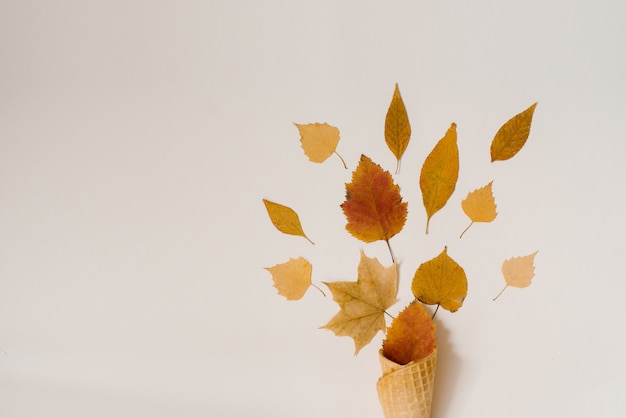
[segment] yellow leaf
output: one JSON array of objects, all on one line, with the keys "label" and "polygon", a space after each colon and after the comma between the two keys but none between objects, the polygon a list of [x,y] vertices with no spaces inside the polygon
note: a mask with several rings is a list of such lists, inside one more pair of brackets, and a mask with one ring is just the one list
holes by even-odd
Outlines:
[{"label": "yellow leaf", "polygon": [[385,331],[386,327],[384,315],[385,311],[396,302],[398,284],[397,267],[395,263],[388,267],[383,267],[376,258],[369,258],[361,250],[361,257],[358,269],[358,278],[356,282],[348,282],[344,281],[325,283],[333,294],[333,299],[340,307],[340,311],[323,327],[332,331],[338,336],[348,336],[354,339],[355,346],[355,355],[366,345],[371,341],[378,331]]},{"label": "yellow leaf", "polygon": [[497,216],[495,201],[492,190],[493,181],[485,186],[468,193],[467,197],[462,202],[462,208],[466,215],[470,218],[471,222],[469,226],[462,232],[460,238],[469,229],[474,222],[492,222]]},{"label": "yellow leaf", "polygon": [[411,136],[411,128],[406,108],[402,98],[397,83],[396,85],[392,99],[386,115],[385,124],[385,140],[389,148],[397,160],[396,175],[399,171],[401,158],[407,147]]},{"label": "yellow leaf", "polygon": [[301,145],[305,153],[311,162],[322,163],[334,153],[338,155],[345,167],[345,163],[339,154],[335,152],[340,139],[339,129],[326,123],[322,123],[301,124],[293,123],[298,129],[301,136]]},{"label": "yellow leaf", "polygon": [[271,221],[278,230],[286,234],[305,237],[309,242],[313,243],[305,234],[302,227],[297,213],[292,209],[286,206],[263,199],[267,211]]},{"label": "yellow leaf", "polygon": [[443,208],[455,189],[459,170],[459,158],[457,142],[456,124],[452,123],[445,135],[437,144],[426,159],[422,167],[420,178],[420,186],[422,193],[423,202],[427,215],[426,233],[428,233],[428,228],[431,217],[438,211]]},{"label": "yellow leaf", "polygon": [[504,261],[502,265],[502,271],[506,284],[502,291],[492,300],[496,300],[504,291],[509,286],[520,288],[528,287],[531,283],[531,281],[534,276],[534,259],[538,251],[526,256],[514,257]]},{"label": "yellow leaf", "polygon": [[420,265],[415,274],[412,283],[412,292],[416,298],[426,304],[436,304],[451,312],[457,311],[462,305],[467,293],[467,279],[463,268],[447,255],[447,246],[440,255]]},{"label": "yellow leaf", "polygon": [[509,120],[499,129],[491,143],[491,161],[504,160],[508,160],[517,154],[525,144],[529,135],[534,111],[537,103],[533,103],[529,108],[518,114]]},{"label": "yellow leaf", "polygon": [[266,268],[272,276],[274,284],[279,294],[283,296],[288,300],[298,300],[302,298],[311,285],[312,265],[301,257],[297,259],[290,258],[287,262]]}]

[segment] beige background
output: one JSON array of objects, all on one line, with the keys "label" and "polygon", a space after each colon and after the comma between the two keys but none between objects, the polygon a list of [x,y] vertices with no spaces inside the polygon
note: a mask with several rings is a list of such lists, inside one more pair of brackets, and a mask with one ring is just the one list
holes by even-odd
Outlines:
[{"label": "beige background", "polygon": [[[383,243],[364,245],[347,234],[339,207],[350,175],[334,157],[322,165],[311,164],[302,153],[293,122],[329,122],[343,133],[338,149],[353,169],[362,152],[392,171],[395,161],[382,140],[384,116],[396,82],[400,85],[413,126],[413,138],[397,180],[411,211],[405,231],[391,241],[401,263],[400,302],[391,309],[395,314],[410,300],[409,281],[416,267],[448,246],[450,255],[466,268],[470,284],[465,306],[454,315],[441,310],[437,317],[441,352],[433,417],[619,417],[624,409],[625,374],[623,247],[626,209],[623,122],[626,109],[626,8],[621,1],[429,2],[328,1],[308,2],[270,1],[0,1],[0,350],[0,416],[8,418],[45,417],[382,417],[375,390],[381,334],[355,358],[352,341],[317,328],[334,316],[336,305],[313,289],[298,303],[278,297],[264,268],[303,255],[314,264],[314,281],[354,280],[359,249],[388,263]],[[452,122],[458,123],[462,175],[450,205],[432,219],[430,236],[423,235],[425,218],[416,184],[423,159]],[[505,163],[489,164],[488,145],[501,123],[538,100],[529,143],[517,157]],[[500,214],[493,224],[475,225],[461,241],[457,237],[468,222],[458,206],[465,193],[492,180]],[[490,301],[504,284],[498,269],[503,259],[539,250],[532,287],[507,290],[497,302]],[[315,245],[277,232],[267,218],[261,200],[265,197],[295,207]]]}]

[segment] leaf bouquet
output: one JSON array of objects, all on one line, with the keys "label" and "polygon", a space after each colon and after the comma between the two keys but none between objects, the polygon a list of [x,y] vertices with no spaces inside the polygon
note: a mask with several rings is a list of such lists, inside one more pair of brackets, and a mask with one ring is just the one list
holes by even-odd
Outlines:
[{"label": "leaf bouquet", "polygon": [[[362,155],[345,188],[345,201],[339,205],[346,219],[346,229],[352,236],[365,243],[384,241],[390,253],[391,265],[385,266],[376,258],[370,258],[361,249],[356,281],[323,282],[341,309],[324,327],[339,336],[350,336],[354,341],[356,354],[381,331],[385,334],[379,356],[383,373],[377,383],[379,398],[386,417],[430,417],[437,357],[436,326],[433,322],[439,308],[454,312],[461,308],[467,294],[468,282],[464,269],[449,255],[446,246],[436,258],[422,262],[415,272],[410,285],[414,298],[395,318],[386,311],[397,302],[398,284],[398,267],[390,240],[404,229],[408,214],[408,203],[403,200],[400,188],[394,181],[394,176],[366,155]],[[445,206],[455,190],[459,173],[459,152],[457,144],[456,124],[453,122],[426,158],[421,169],[419,184],[426,216],[426,235],[433,216]],[[510,159],[521,150],[529,136],[535,103],[503,124],[491,142],[490,154],[492,162]],[[312,264],[300,257],[268,268],[279,294],[290,300],[300,300],[311,286],[321,289],[312,283]],[[304,152],[311,162],[322,163],[335,154],[347,169],[346,163],[336,150],[339,140],[339,129],[326,123],[296,124]],[[407,111],[397,84],[385,118],[384,139],[397,161],[395,175],[399,172],[401,159],[410,141],[411,127]],[[468,193],[460,206],[470,220],[468,228],[461,232],[460,237],[476,222],[493,222],[497,215],[491,183]],[[265,199],[264,204],[271,221],[278,230],[286,234],[301,236],[313,243],[305,233],[297,212],[287,206]],[[501,265],[506,286],[527,287],[534,275],[534,259],[536,253],[507,260]],[[436,306],[432,317],[424,304]]]}]

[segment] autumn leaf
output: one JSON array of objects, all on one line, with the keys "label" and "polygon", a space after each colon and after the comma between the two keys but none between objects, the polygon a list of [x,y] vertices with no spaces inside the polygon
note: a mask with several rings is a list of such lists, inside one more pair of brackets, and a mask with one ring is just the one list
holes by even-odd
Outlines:
[{"label": "autumn leaf", "polygon": [[476,222],[492,222],[497,216],[495,200],[493,195],[492,188],[493,181],[485,186],[468,193],[467,197],[462,201],[462,208],[466,215],[470,218],[471,222],[469,226],[461,233],[460,238],[462,238],[463,234]]},{"label": "autumn leaf", "polygon": [[352,174],[352,182],[346,185],[346,200],[341,207],[347,219],[346,229],[356,238],[367,243],[382,240],[386,241],[389,247],[389,239],[401,231],[406,221],[407,215],[407,203],[402,201],[399,186],[393,183],[392,175],[366,156],[362,155],[358,166]]},{"label": "autumn leaf", "polygon": [[455,189],[459,170],[459,156],[457,142],[456,124],[452,123],[445,135],[436,145],[426,159],[422,167],[420,178],[420,186],[422,193],[423,202],[427,215],[426,234],[428,230],[430,220],[433,215],[445,206]]},{"label": "autumn leaf", "polygon": [[290,258],[287,262],[266,268],[271,273],[274,284],[279,294],[283,296],[288,300],[297,300],[301,299],[312,284],[311,280],[312,272],[312,265],[301,257],[297,259]]},{"label": "autumn leaf", "polygon": [[340,139],[339,129],[326,123],[322,123],[301,124],[293,123],[299,131],[301,138],[301,145],[305,153],[311,162],[321,163],[328,159],[334,153],[340,158],[345,168],[347,167],[342,157],[335,151]]},{"label": "autumn leaf", "polygon": [[358,278],[356,282],[341,281],[325,283],[333,294],[333,299],[340,307],[340,311],[323,327],[332,331],[338,336],[348,336],[354,339],[355,347],[355,355],[366,345],[371,341],[378,331],[385,331],[386,327],[384,316],[386,310],[396,302],[396,298],[398,286],[397,265],[395,263],[388,267],[383,267],[376,258],[368,258],[362,250],[358,270]]},{"label": "autumn leaf", "polygon": [[384,134],[387,145],[397,160],[396,175],[399,171],[401,158],[407,148],[411,134],[411,128],[406,108],[402,98],[397,84],[396,84],[393,96],[385,118],[385,129]]},{"label": "autumn leaf", "polygon": [[391,326],[387,329],[386,338],[383,342],[383,355],[388,359],[399,364],[404,365],[414,361],[423,359],[433,351],[436,343],[435,332],[436,326],[432,321],[425,307],[420,303],[415,301],[410,304],[393,319]]},{"label": "autumn leaf", "polygon": [[492,141],[490,150],[492,162],[499,160],[508,160],[517,154],[525,144],[528,138],[535,108],[537,104],[536,102],[527,109],[516,115],[505,123],[498,131]]},{"label": "autumn leaf", "polygon": [[298,214],[292,209],[286,206],[263,199],[267,211],[271,221],[278,230],[286,234],[305,237],[309,242],[313,243],[305,234],[301,225]]},{"label": "autumn leaf", "polygon": [[534,276],[534,259],[538,251],[526,256],[514,257],[504,261],[502,265],[502,271],[506,284],[502,290],[493,300],[495,301],[504,291],[509,286],[520,288],[528,287],[531,283],[531,281]]},{"label": "autumn leaf", "polygon": [[462,305],[467,293],[467,280],[466,275],[462,267],[447,254],[447,247],[445,247],[441,254],[434,258],[420,265],[416,271],[412,283],[412,292],[417,299],[426,304],[436,304],[451,312],[457,311]]}]

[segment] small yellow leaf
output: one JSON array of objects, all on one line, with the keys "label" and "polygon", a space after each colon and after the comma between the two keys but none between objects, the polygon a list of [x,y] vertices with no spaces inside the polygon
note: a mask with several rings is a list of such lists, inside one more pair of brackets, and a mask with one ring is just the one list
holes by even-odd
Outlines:
[{"label": "small yellow leaf", "polygon": [[331,330],[338,336],[348,336],[354,339],[355,346],[355,355],[366,345],[371,341],[378,331],[386,331],[386,325],[384,315],[386,310],[396,302],[398,286],[397,266],[394,262],[390,267],[383,267],[376,258],[369,258],[361,250],[361,257],[358,269],[358,278],[356,282],[349,282],[345,281],[325,283],[333,294],[333,299],[340,307],[340,311],[325,325],[321,327]]},{"label": "small yellow leaf", "polygon": [[525,144],[528,138],[535,108],[537,104],[536,102],[527,109],[516,115],[505,123],[498,131],[492,141],[490,150],[492,162],[499,160],[508,160],[517,154]]},{"label": "small yellow leaf", "polygon": [[[301,136],[301,145],[305,153],[311,162],[322,163],[334,153],[336,153],[336,148],[340,139],[340,134],[339,129],[326,123],[322,123],[301,124],[293,123],[298,129]],[[341,157],[337,154],[342,161],[345,168],[345,163]]]},{"label": "small yellow leaf", "polygon": [[471,222],[469,226],[464,230],[460,237],[465,233],[474,222],[492,222],[497,216],[495,201],[492,190],[493,181],[485,186],[468,193],[467,197],[462,202],[462,208],[466,215],[470,218]]},{"label": "small yellow leaf", "polygon": [[502,271],[506,284],[503,290],[492,300],[496,300],[508,286],[520,288],[528,287],[531,283],[531,281],[534,276],[534,259],[538,251],[526,256],[514,257],[504,261],[502,265]]},{"label": "small yellow leaf", "polygon": [[457,311],[462,305],[467,293],[468,284],[466,275],[462,267],[447,255],[447,246],[440,255],[420,265],[415,274],[412,283],[412,292],[417,299],[426,304],[438,304],[443,308],[451,312]]},{"label": "small yellow leaf", "polygon": [[406,108],[402,98],[397,83],[396,85],[392,99],[386,115],[384,137],[389,148],[396,158],[397,162],[396,174],[399,172],[400,162],[402,156],[407,148],[411,134],[411,128]]},{"label": "small yellow leaf", "polygon": [[278,230],[286,234],[305,237],[309,242],[313,243],[305,234],[301,225],[298,214],[292,209],[286,206],[263,199],[267,211],[271,221]]},{"label": "small yellow leaf", "polygon": [[280,295],[284,296],[288,300],[298,300],[302,298],[311,285],[312,265],[301,257],[297,259],[290,258],[287,262],[266,268],[272,276],[275,287]]},{"label": "small yellow leaf", "polygon": [[422,167],[420,178],[420,186],[422,193],[423,202],[427,215],[426,233],[428,233],[428,228],[431,217],[438,211],[443,208],[455,189],[459,170],[459,158],[457,142],[456,124],[452,123],[445,135],[436,145],[426,159]]}]

